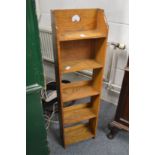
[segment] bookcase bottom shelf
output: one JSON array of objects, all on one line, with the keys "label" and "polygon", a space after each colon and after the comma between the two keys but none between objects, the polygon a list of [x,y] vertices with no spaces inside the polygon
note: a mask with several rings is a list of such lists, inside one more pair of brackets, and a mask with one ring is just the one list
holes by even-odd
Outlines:
[{"label": "bookcase bottom shelf", "polygon": [[81,125],[77,125],[72,127],[68,127],[64,129],[65,135],[65,144],[68,145],[79,142],[85,140],[92,138],[95,136],[91,131],[88,125],[89,124],[79,124]]}]

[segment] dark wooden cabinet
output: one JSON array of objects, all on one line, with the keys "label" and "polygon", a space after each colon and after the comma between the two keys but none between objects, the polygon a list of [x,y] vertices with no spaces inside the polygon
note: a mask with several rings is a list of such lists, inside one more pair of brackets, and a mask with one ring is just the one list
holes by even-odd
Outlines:
[{"label": "dark wooden cabinet", "polygon": [[125,67],[125,72],[123,81],[120,95],[118,105],[115,116],[114,121],[109,124],[110,132],[107,136],[108,136],[108,138],[112,139],[119,129],[127,131],[129,131],[129,65],[127,65],[126,69]]}]

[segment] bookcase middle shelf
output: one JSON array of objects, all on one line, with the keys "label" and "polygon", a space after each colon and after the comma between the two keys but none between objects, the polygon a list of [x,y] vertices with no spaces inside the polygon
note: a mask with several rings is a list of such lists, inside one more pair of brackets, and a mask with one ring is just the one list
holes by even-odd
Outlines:
[{"label": "bookcase middle shelf", "polygon": [[82,103],[78,105],[74,105],[69,107],[64,108],[64,125],[66,125],[79,122],[81,121],[88,120],[92,118],[95,118],[96,116],[96,115],[94,111],[91,106],[91,103]]},{"label": "bookcase middle shelf", "polygon": [[102,65],[96,61],[92,59],[81,59],[83,60],[78,60],[63,62],[62,65],[62,73],[67,73],[74,72],[82,70],[86,70],[93,69],[102,68]]},{"label": "bookcase middle shelf", "polygon": [[67,84],[62,84],[62,100],[63,102],[67,102],[83,98],[88,97],[94,96],[99,94],[100,92],[95,89],[92,85],[92,81],[90,79],[89,81],[85,81],[75,82]]}]

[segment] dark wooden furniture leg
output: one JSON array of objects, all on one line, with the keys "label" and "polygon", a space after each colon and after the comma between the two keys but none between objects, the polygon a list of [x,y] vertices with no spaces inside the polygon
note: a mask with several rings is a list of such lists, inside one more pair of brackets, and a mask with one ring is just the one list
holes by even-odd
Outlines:
[{"label": "dark wooden furniture leg", "polygon": [[118,104],[115,116],[114,121],[109,124],[109,127],[110,131],[107,135],[107,136],[109,139],[113,139],[116,134],[118,130],[122,130],[129,131],[129,59],[128,62],[126,69],[125,67],[125,72],[123,81],[120,95]]},{"label": "dark wooden furniture leg", "polygon": [[110,131],[107,135],[107,136],[109,139],[113,139],[116,134],[117,134],[118,130],[114,125],[113,127],[110,123],[108,127],[110,130]]}]

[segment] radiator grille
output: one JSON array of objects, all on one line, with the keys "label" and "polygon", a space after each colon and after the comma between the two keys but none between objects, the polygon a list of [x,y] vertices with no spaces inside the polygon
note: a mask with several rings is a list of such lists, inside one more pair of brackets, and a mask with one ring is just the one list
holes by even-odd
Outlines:
[{"label": "radiator grille", "polygon": [[52,32],[43,30],[41,30],[39,31],[40,35],[41,49],[43,59],[49,61],[54,62],[53,51],[52,35]]}]

